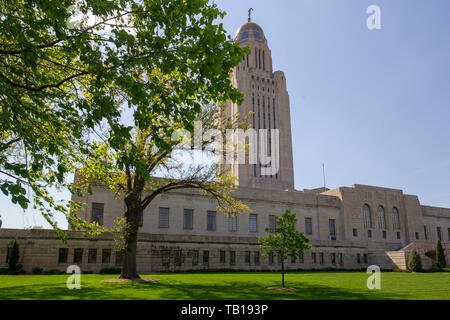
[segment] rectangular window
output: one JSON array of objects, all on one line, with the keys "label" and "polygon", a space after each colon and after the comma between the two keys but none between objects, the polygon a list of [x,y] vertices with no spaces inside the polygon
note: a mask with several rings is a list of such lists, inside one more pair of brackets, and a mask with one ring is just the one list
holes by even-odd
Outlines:
[{"label": "rectangular window", "polygon": [[331,236],[335,236],[336,234],[335,219],[329,219],[329,235]]},{"label": "rectangular window", "polygon": [[450,228],[448,228],[448,239],[450,242]]},{"label": "rectangular window", "polygon": [[397,239],[401,239],[401,233],[399,232],[397,232]]},{"label": "rectangular window", "polygon": [[437,235],[438,239],[442,239],[441,228],[442,227],[437,227],[436,232],[437,230]]},{"label": "rectangular window", "polygon": [[189,209],[184,209],[184,229],[193,229],[193,210]]},{"label": "rectangular window", "polygon": [[295,264],[296,262],[296,258],[293,256],[291,256],[291,264]]},{"label": "rectangular window", "polygon": [[334,265],[335,267],[336,263],[336,254],[335,253],[331,253],[331,261],[332,265]]},{"label": "rectangular window", "polygon": [[182,264],[182,251],[180,250],[175,250],[174,253],[174,263],[176,267],[180,267]]},{"label": "rectangular window", "polygon": [[161,252],[161,256],[162,266],[166,268],[169,268],[170,266],[170,250],[162,250]]},{"label": "rectangular window", "polygon": [[[68,253],[69,249],[67,248],[59,248],[58,263],[67,263],[68,261]],[[8,257],[9,255],[9,250],[8,251]],[[9,249],[11,248],[7,248]]]},{"label": "rectangular window", "polygon": [[360,264],[361,262],[361,257],[359,252],[357,255],[357,263]]},{"label": "rectangular window", "polygon": [[387,233],[384,229],[382,233],[383,239],[386,239],[387,237]]},{"label": "rectangular window", "polygon": [[259,266],[260,264],[260,252],[254,252],[254,264],[255,266]]},{"label": "rectangular window", "polygon": [[339,265],[342,266],[344,265],[343,256],[343,254],[341,253],[339,253]]},{"label": "rectangular window", "polygon": [[304,254],[302,253],[299,257],[299,263],[302,264],[304,263]]},{"label": "rectangular window", "polygon": [[269,215],[269,231],[273,233],[275,231],[276,225],[276,219],[274,215]]},{"label": "rectangular window", "polygon": [[91,222],[96,222],[100,225],[103,225],[104,207],[104,203],[92,203],[91,214]]},{"label": "rectangular window", "polygon": [[97,249],[93,248],[89,248],[91,249],[88,249],[88,263],[96,263],[97,261]]},{"label": "rectangular window", "polygon": [[124,251],[116,251],[115,254],[115,264],[116,266],[120,266],[120,268],[123,264],[124,256]]},{"label": "rectangular window", "polygon": [[230,216],[228,219],[229,229],[228,227],[229,231],[237,231],[238,229],[238,223],[237,218],[239,217],[235,216]]},{"label": "rectangular window", "polygon": [[199,261],[199,251],[193,251],[192,254],[192,266],[197,266]]},{"label": "rectangular window", "polygon": [[424,232],[425,240],[428,240],[428,231],[427,226],[424,226]]},{"label": "rectangular window", "polygon": [[313,263],[314,264],[318,263],[317,262],[316,252],[315,254],[315,252],[312,252],[311,255]]},{"label": "rectangular window", "polygon": [[312,218],[305,218],[305,231],[307,235],[312,235]]},{"label": "rectangular window", "polygon": [[269,261],[269,265],[274,265],[274,255],[273,253],[269,253],[269,257],[268,255]]},{"label": "rectangular window", "polygon": [[159,208],[159,228],[169,228],[169,208]]},{"label": "rectangular window", "polygon": [[252,232],[257,232],[257,215],[255,214],[250,214],[249,217],[249,231]]},{"label": "rectangular window", "polygon": [[356,237],[357,237],[357,230],[355,227],[353,230],[353,236]]},{"label": "rectangular window", "polygon": [[102,252],[102,264],[109,264],[111,261],[111,249],[103,249]]},{"label": "rectangular window", "polygon": [[415,232],[416,241],[417,240],[419,240],[419,232]]},{"label": "rectangular window", "polygon": [[226,252],[224,251],[220,251],[220,264],[225,264],[226,262]]},{"label": "rectangular window", "polygon": [[203,266],[207,266],[208,268],[209,264],[209,251],[203,251]]},{"label": "rectangular window", "polygon": [[320,265],[323,265],[324,263],[324,253],[319,253],[319,261]]},{"label": "rectangular window", "polygon": [[216,211],[208,211],[207,214],[207,230],[210,231],[215,231],[216,229]]},{"label": "rectangular window", "polygon": [[82,263],[83,253],[83,248],[77,248],[75,249],[74,250],[74,254],[73,263],[76,264],[80,264]]},{"label": "rectangular window", "polygon": [[251,253],[250,251],[246,251],[245,254],[245,263],[248,265],[250,265],[251,257]]},{"label": "rectangular window", "polygon": [[372,238],[372,230],[368,230],[368,238]]},{"label": "rectangular window", "polygon": [[234,251],[230,251],[230,266],[234,266],[236,263],[236,252]]},{"label": "rectangular window", "polygon": [[364,263],[367,264],[368,262],[368,255],[366,254],[363,255]]}]

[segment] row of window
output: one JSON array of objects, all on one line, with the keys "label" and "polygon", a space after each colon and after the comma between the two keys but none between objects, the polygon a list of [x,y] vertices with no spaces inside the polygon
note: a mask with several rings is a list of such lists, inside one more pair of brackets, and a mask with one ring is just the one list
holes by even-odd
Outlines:
[{"label": "row of window", "polygon": [[[219,263],[223,265],[236,266],[236,251],[231,251],[219,250]],[[261,257],[259,251],[244,251],[244,263],[247,265],[259,266]],[[344,266],[343,253],[329,253],[329,263],[334,266]],[[173,259],[173,265],[176,267],[181,267],[185,261],[182,250],[174,250],[172,255]],[[171,250],[161,250],[161,257],[162,267],[169,268],[171,264]],[[325,265],[325,254],[322,252],[317,253],[315,252],[311,252],[311,260],[312,264]],[[191,262],[192,266],[198,266],[200,263],[199,257],[200,253],[199,249],[194,251],[189,251],[187,255],[191,255]],[[203,266],[208,267],[210,263],[210,251],[204,250],[202,253],[202,260],[201,262]],[[368,254],[362,254],[358,253],[356,256],[356,262],[359,264],[363,263],[368,265]],[[300,264],[304,264],[304,255],[301,255],[298,259],[291,257],[290,260],[291,265]],[[268,255],[268,263],[270,266],[275,265],[275,257],[273,253]],[[278,265],[282,264],[279,256],[277,260]]]},{"label": "row of window", "polygon": [[[73,258],[71,263],[76,264],[82,264],[83,260],[84,248],[74,248],[73,251]],[[102,264],[110,264],[112,260],[112,255],[113,249],[101,249],[101,256],[100,260]],[[69,263],[68,259],[69,253],[69,248],[59,248],[58,255],[58,264],[64,264]],[[97,257],[98,252],[97,248],[89,248],[87,256],[87,264],[95,264],[98,262]],[[115,263],[117,266],[121,266],[123,261],[123,251],[115,251]]]},{"label": "row of window", "polygon": [[[364,226],[366,228],[373,228],[372,217],[370,206],[367,204],[365,204],[362,209],[363,214]],[[385,210],[383,206],[379,205],[377,210],[378,224],[379,229],[387,229],[386,218]],[[400,230],[400,221],[399,212],[397,208],[393,207],[391,212],[393,229],[396,230]]]},{"label": "row of window", "polygon": [[[436,234],[437,238],[443,240],[441,227],[436,227]],[[424,226],[424,236],[425,240],[429,240],[429,236],[428,227],[426,226]],[[416,240],[420,240],[420,237],[419,232],[415,232],[415,234]],[[450,228],[448,228],[448,241],[450,241]]]}]

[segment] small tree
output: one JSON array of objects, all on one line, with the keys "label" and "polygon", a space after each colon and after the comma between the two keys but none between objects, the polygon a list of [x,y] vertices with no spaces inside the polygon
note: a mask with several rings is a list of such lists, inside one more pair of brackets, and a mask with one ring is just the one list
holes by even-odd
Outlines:
[{"label": "small tree", "polygon": [[418,252],[414,249],[413,249],[410,254],[409,256],[408,265],[408,269],[411,271],[416,272],[420,272],[422,269],[421,258]]},{"label": "small tree", "polygon": [[440,269],[444,269],[446,266],[446,262],[444,250],[442,246],[441,241],[442,240],[438,239],[437,244],[436,255],[436,259],[437,265]]},{"label": "small tree", "polygon": [[15,239],[13,245],[13,246],[9,254],[9,270],[12,271],[16,271],[17,266],[19,258],[19,248],[18,244],[17,239]]},{"label": "small tree", "polygon": [[291,212],[290,210],[286,210],[282,216],[282,217],[275,216],[276,220],[276,227],[273,231],[266,227],[266,232],[272,233],[270,236],[264,237],[258,239],[262,250],[266,252],[262,256],[266,258],[269,254],[273,254],[279,257],[281,261],[282,271],[282,287],[285,288],[284,277],[284,262],[289,256],[295,259],[303,254],[303,251],[308,249],[312,246],[306,244],[310,241],[302,232],[298,232],[295,228],[296,222],[297,224],[296,214]]}]

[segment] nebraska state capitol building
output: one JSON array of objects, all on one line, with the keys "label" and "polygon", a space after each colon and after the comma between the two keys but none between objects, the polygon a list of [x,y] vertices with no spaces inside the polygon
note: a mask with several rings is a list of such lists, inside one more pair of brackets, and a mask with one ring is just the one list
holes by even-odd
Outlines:
[{"label": "nebraska state capitol building", "polygon": [[[238,109],[241,114],[253,113],[251,126],[255,129],[279,129],[279,171],[271,176],[261,175],[261,164],[229,164],[232,174],[238,178],[239,188],[234,195],[252,209],[251,215],[228,217],[217,211],[215,201],[192,190],[173,192],[160,196],[145,211],[139,237],[137,261],[139,272],[216,269],[275,270],[281,266],[275,257],[262,258],[256,237],[266,236],[265,228],[274,228],[275,217],[288,209],[297,214],[297,228],[311,240],[312,248],[300,259],[286,261],[287,269],[309,269],[332,268],[360,269],[374,264],[384,268],[405,268],[410,250],[415,247],[421,255],[424,269],[434,266],[436,240],[440,238],[445,248],[447,263],[450,264],[450,209],[421,205],[417,196],[404,194],[401,190],[361,185],[330,190],[323,188],[299,191],[294,188],[292,144],[289,97],[286,87],[286,78],[282,71],[273,72],[271,52],[262,27],[249,21],[238,29],[234,40],[242,46],[251,45],[252,54],[246,56],[232,74],[232,82],[244,94],[245,102]],[[28,272],[35,266],[51,269],[65,270],[69,264],[77,264],[84,270],[99,271],[102,267],[122,265],[122,254],[116,251],[112,234],[106,233],[97,238],[87,239],[82,237],[81,233],[68,231],[69,241],[64,245],[51,230],[24,230],[0,229],[0,267],[7,267],[7,253],[15,237],[20,241],[20,262]],[[114,219],[122,216],[125,209],[123,202],[115,199],[114,194],[107,189],[96,188],[92,196],[81,198],[73,196],[73,200],[87,203],[80,216],[89,221],[97,221],[106,227],[112,227]],[[230,112],[237,112],[238,105],[231,105]],[[278,142],[269,140],[269,144]]]}]

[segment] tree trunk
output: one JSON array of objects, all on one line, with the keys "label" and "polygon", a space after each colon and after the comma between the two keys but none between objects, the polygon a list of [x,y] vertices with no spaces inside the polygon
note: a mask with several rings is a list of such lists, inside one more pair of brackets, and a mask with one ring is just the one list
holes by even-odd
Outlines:
[{"label": "tree trunk", "polygon": [[282,285],[283,289],[285,287],[284,274],[284,261],[285,260],[281,259],[282,273]]},{"label": "tree trunk", "polygon": [[139,208],[133,207],[135,208],[129,208],[125,214],[127,223],[124,238],[125,241],[124,246],[124,257],[120,279],[135,279],[140,278],[137,272],[137,265],[136,261],[137,249],[138,231],[140,218],[143,211]]}]

